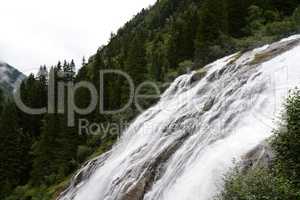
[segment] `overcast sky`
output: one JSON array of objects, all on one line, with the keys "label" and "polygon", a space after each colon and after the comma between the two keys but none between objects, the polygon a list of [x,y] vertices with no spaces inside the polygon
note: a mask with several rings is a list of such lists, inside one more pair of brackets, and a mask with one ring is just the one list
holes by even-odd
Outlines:
[{"label": "overcast sky", "polygon": [[96,52],[97,48],[102,45],[107,43],[111,32],[115,32],[142,9],[154,4],[156,0],[0,0],[0,60],[8,63],[26,74],[36,70],[41,64],[51,65],[55,64],[59,60],[74,58],[77,65],[80,64],[83,56],[87,58]]}]

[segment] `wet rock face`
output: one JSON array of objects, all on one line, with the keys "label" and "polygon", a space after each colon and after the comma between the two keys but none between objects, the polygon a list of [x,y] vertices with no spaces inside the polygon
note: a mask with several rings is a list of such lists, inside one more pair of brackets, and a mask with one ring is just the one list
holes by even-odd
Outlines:
[{"label": "wet rock face", "polygon": [[128,190],[125,186],[125,190],[121,193],[124,194],[119,197],[119,200],[143,200],[146,193],[146,192],[150,190],[153,185],[155,181],[159,180],[162,175],[164,172],[164,165],[170,158],[190,136],[189,132],[186,132],[171,145],[162,152],[154,159],[150,162],[145,164],[146,165],[142,167],[142,171],[144,171],[141,175],[138,181],[134,184],[130,184]]},{"label": "wet rock face", "polygon": [[300,41],[300,39],[296,39],[296,40],[287,41],[283,42],[275,43],[271,45],[266,49],[258,54],[256,54],[254,59],[248,64],[252,65],[261,64],[261,63],[266,62],[279,55],[286,52],[286,51],[290,50],[295,47],[299,45]]},{"label": "wet rock face", "polygon": [[215,98],[214,97],[210,97],[208,101],[204,104],[203,111],[206,112],[210,110],[213,106],[215,102]]},{"label": "wet rock face", "polygon": [[[90,161],[86,162],[83,166],[72,179],[70,184],[68,188],[57,197],[57,199],[59,199],[61,198],[71,190],[74,188],[77,188],[78,185],[83,184],[86,182],[95,171],[97,168],[98,167],[104,164],[104,160],[110,155],[110,152],[108,152]],[[74,197],[76,193],[75,193],[68,199],[72,200]]]},{"label": "wet rock face", "polygon": [[[142,200],[144,196],[145,190],[144,192],[146,183],[144,182],[147,181],[143,179],[142,181],[141,181],[134,187],[123,196],[125,197],[122,197],[122,200]],[[147,178],[146,176],[145,178]]]},{"label": "wet rock face", "polygon": [[246,171],[255,167],[259,167],[268,168],[271,166],[272,161],[274,157],[274,153],[271,147],[267,142],[263,142],[257,146],[243,157],[241,165],[242,171]]},{"label": "wet rock face", "polygon": [[194,83],[199,81],[203,78],[204,78],[207,72],[203,69],[200,70],[195,72],[191,79],[191,83]]}]

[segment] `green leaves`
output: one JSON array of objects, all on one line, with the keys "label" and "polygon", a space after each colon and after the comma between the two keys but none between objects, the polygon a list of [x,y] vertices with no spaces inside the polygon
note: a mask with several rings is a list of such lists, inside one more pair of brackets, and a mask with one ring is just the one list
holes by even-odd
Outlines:
[{"label": "green leaves", "polygon": [[280,130],[282,131],[276,131],[276,137],[273,142],[272,145],[276,152],[276,166],[281,174],[285,177],[293,182],[300,188],[300,156],[299,158],[300,152],[300,90],[296,89],[291,92],[288,98],[285,106],[286,108],[286,117],[282,119],[284,123],[282,123],[285,127]]}]

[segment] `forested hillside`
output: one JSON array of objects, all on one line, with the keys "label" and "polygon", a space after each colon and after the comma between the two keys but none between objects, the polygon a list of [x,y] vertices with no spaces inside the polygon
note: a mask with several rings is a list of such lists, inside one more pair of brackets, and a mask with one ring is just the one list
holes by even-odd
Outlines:
[{"label": "forested hillside", "polygon": [[[82,67],[75,76],[75,62],[60,62],[54,66],[42,66],[38,75],[30,75],[22,84],[20,88],[21,97],[25,104],[35,109],[47,106],[49,74],[55,77],[55,91],[53,95],[57,97],[58,87],[56,83],[60,81],[66,83],[77,83],[81,81],[88,81],[94,84],[100,93],[100,70],[105,69],[121,70],[129,74],[133,79],[135,86],[146,80],[153,81],[161,86],[161,90],[165,89],[164,83],[169,82],[179,75],[194,69],[200,69],[210,62],[236,51],[244,51],[273,41],[298,32],[300,25],[300,0],[193,0],[160,0],[150,8],[144,9],[115,33],[111,35],[109,43],[105,46],[101,46],[96,53],[87,60],[83,59]],[[1,147],[0,158],[0,199],[20,200],[25,199],[53,199],[66,185],[71,174],[75,172],[85,161],[110,149],[121,133],[104,136],[100,131],[97,135],[78,134],[78,120],[83,117],[91,122],[106,124],[132,121],[139,113],[138,109],[133,105],[118,115],[100,114],[98,110],[86,115],[75,115],[75,127],[67,127],[67,115],[58,110],[59,99],[51,106],[55,108],[55,112],[41,115],[31,115],[21,112],[13,102],[0,98],[1,111],[0,124],[0,143]],[[105,110],[120,109],[129,100],[129,85],[125,78],[117,75],[110,75],[105,78],[104,93],[104,105],[97,104],[98,109],[101,105]],[[90,102],[90,93],[81,88],[76,95],[76,105],[81,108],[85,108]],[[155,99],[143,102],[143,107],[146,108],[155,103]],[[153,90],[147,89],[144,94],[152,94]]]}]

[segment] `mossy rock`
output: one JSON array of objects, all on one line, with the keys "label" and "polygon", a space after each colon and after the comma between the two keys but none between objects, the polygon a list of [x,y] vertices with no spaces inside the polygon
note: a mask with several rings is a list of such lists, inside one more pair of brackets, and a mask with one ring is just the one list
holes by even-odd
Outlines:
[{"label": "mossy rock", "polygon": [[276,43],[268,48],[264,51],[255,55],[255,58],[248,64],[253,65],[261,64],[268,61],[277,56],[278,56],[299,45],[300,41],[298,38],[297,40],[295,40],[284,42]]},{"label": "mossy rock", "polygon": [[205,77],[207,73],[208,72],[204,69],[202,68],[198,70],[197,70],[195,74],[193,75],[192,79],[192,83],[198,81],[199,81]]},{"label": "mossy rock", "polygon": [[228,65],[232,65],[233,64],[243,55],[242,52],[238,52],[237,54],[233,56],[233,57],[228,63]]}]

